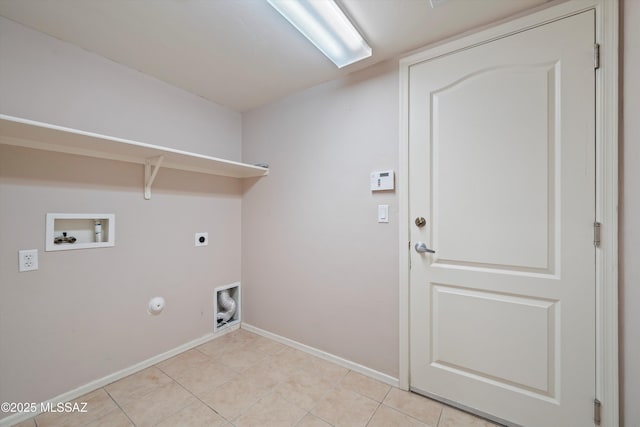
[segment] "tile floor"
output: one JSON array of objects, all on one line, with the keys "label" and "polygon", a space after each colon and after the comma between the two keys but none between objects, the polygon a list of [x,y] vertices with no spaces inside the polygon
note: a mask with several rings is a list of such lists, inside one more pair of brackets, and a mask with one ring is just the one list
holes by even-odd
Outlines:
[{"label": "tile floor", "polygon": [[46,413],[16,425],[21,427],[88,426],[94,427],[149,426],[175,427],[179,426],[234,427],[254,426],[258,427],[281,426],[314,427],[339,426],[369,426],[494,427],[494,424],[420,396],[402,391],[360,374],[258,335],[240,329],[78,398],[75,402],[87,402],[87,412],[74,414]]}]

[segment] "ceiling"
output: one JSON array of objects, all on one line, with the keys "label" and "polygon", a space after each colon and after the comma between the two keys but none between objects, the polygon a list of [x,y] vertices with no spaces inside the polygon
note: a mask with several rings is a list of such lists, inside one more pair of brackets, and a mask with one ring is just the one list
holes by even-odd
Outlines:
[{"label": "ceiling", "polygon": [[0,0],[0,15],[152,76],[234,110],[246,111],[297,91],[341,76],[429,44],[519,13],[544,4],[549,0],[440,0],[434,9],[428,0],[338,0],[339,4],[360,30],[374,51],[372,57],[339,70],[263,0]]}]

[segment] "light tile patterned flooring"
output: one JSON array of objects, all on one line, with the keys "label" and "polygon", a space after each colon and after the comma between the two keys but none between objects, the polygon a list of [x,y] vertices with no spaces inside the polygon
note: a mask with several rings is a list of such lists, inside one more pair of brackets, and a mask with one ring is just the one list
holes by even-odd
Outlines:
[{"label": "light tile patterned flooring", "polygon": [[89,426],[93,427],[148,426],[258,427],[281,426],[314,427],[341,426],[369,426],[494,427],[491,423],[426,398],[394,388],[350,370],[242,329],[239,329],[81,397],[75,402],[87,402],[87,413],[44,413],[17,425],[34,427]]}]

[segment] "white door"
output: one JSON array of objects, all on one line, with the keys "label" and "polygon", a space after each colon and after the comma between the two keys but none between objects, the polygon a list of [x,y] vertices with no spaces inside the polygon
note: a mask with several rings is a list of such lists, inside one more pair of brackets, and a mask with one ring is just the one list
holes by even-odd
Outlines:
[{"label": "white door", "polygon": [[[594,11],[585,12],[409,67],[409,144],[411,239],[410,308],[410,388],[519,426],[593,426],[593,401],[595,394],[595,250],[592,239],[595,214],[595,128]],[[436,253],[418,252],[414,247],[421,242]],[[420,216],[426,220],[422,227],[413,223]]]}]

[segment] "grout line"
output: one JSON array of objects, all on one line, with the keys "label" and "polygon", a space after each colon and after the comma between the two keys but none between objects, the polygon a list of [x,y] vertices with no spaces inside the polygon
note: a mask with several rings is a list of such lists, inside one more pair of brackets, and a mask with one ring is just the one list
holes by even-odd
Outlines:
[{"label": "grout line", "polygon": [[200,350],[199,346],[192,349],[198,351],[199,353],[209,358],[211,358],[211,356],[207,354],[201,350]]},{"label": "grout line", "polygon": [[204,405],[210,409],[216,414],[229,423],[231,423],[231,420],[227,419],[225,416],[220,413],[214,408],[205,402],[196,395],[190,392],[194,397]]},{"label": "grout line", "polygon": [[130,417],[124,409],[106,389],[105,387],[102,387],[102,389],[109,397],[127,418],[131,423],[134,427],[137,426],[136,424]]},{"label": "grout line", "polygon": [[323,421],[332,426],[334,426],[336,425],[331,422],[325,419],[320,416],[315,414],[310,414],[317,418]]},{"label": "grout line", "polygon": [[293,426],[294,427],[298,426],[304,418],[306,418],[309,414],[310,416],[310,412],[301,408],[302,409],[306,412],[305,413]]},{"label": "grout line", "polygon": [[[176,414],[184,409],[189,406],[189,403],[185,403],[185,405],[180,407],[174,412],[165,417],[163,420],[157,421],[160,422],[165,420],[165,419],[170,417]],[[167,375],[170,379],[171,378],[172,382],[176,384],[184,390],[191,395],[195,397],[194,395],[181,384],[171,377]],[[171,384],[171,383],[168,384],[160,386],[156,388],[165,387]],[[150,394],[149,392],[147,395]]]},{"label": "grout line", "polygon": [[270,390],[265,394],[260,397],[237,415],[237,416],[233,418],[232,423],[247,413],[262,400],[271,394],[275,393],[274,390]]},{"label": "grout line", "polygon": [[378,404],[376,408],[372,413],[367,421],[365,425],[365,427],[369,425],[375,416],[375,415],[380,407],[382,406],[382,403],[378,402],[377,402]]},{"label": "grout line", "polygon": [[[297,426],[307,415],[308,413],[309,412],[303,409],[305,412],[293,425],[294,427]],[[300,409],[302,409],[301,407]]]},{"label": "grout line", "polygon": [[384,403],[384,402],[393,389],[398,387],[391,386],[390,387],[385,394],[382,399],[380,403]]},{"label": "grout line", "polygon": [[444,411],[445,406],[443,405],[440,411],[439,415],[438,420],[435,427],[438,427],[440,424],[441,418],[442,420],[442,415]]},{"label": "grout line", "polygon": [[[351,391],[361,396],[380,404],[384,402],[384,400],[391,390],[395,387],[369,377],[352,370],[349,370],[340,381],[337,385],[340,385],[343,389]],[[381,400],[379,402],[377,399],[362,393],[357,390],[346,388],[342,385],[342,381],[347,377],[350,372],[352,372],[355,374],[362,375],[385,386],[389,388],[385,393]]]},{"label": "grout line", "polygon": [[[215,409],[205,402],[197,395],[190,390],[184,385],[170,375],[157,365],[152,365],[164,373],[168,377],[177,384],[190,394],[196,399],[209,408],[215,413],[228,422],[231,423],[231,421],[224,416]],[[232,380],[223,383],[215,387],[217,388],[227,383]],[[210,357],[205,354],[205,356]],[[185,408],[181,408],[181,410]]]},{"label": "grout line", "polygon": [[[386,405],[383,403],[381,403],[381,406],[388,408],[393,411],[397,412],[417,422],[422,424],[426,424],[426,422],[419,419],[401,410],[401,409]],[[440,419],[440,415],[436,424],[437,425],[431,426],[434,427],[438,427],[438,426]]]}]

